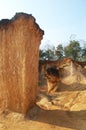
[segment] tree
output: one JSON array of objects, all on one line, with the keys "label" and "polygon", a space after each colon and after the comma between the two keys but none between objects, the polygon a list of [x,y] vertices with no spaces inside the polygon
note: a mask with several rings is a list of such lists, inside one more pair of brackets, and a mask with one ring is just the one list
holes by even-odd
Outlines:
[{"label": "tree", "polygon": [[45,60],[46,55],[44,51],[45,50],[40,49],[39,52],[39,59],[41,60]]},{"label": "tree", "polygon": [[46,45],[44,50],[39,50],[39,58],[42,60],[53,60],[55,56],[55,47],[47,44],[48,45]]},{"label": "tree", "polygon": [[73,41],[70,41],[69,45],[65,47],[64,46],[64,51],[65,57],[70,57],[74,59],[75,60],[80,60],[81,56],[81,49],[79,41],[71,40]]},{"label": "tree", "polygon": [[53,50],[49,49],[45,51],[45,55],[46,53],[45,58],[46,60],[50,60],[54,58],[54,54]]},{"label": "tree", "polygon": [[86,61],[86,43],[82,49],[82,60],[85,61]]},{"label": "tree", "polygon": [[59,44],[56,48],[55,53],[57,57],[57,59],[62,59],[63,57],[64,52],[62,44]]}]

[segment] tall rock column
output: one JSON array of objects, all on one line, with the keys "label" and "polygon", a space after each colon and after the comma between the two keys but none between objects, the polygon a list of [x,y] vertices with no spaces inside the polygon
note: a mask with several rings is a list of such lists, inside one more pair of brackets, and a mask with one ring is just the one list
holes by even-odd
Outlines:
[{"label": "tall rock column", "polygon": [[17,13],[11,20],[5,19],[0,21],[0,111],[2,111],[6,109],[9,109],[18,112],[26,114],[28,110],[34,103],[36,99],[38,83],[38,66],[39,50],[39,46],[44,33],[40,28],[35,21],[34,17],[31,15],[30,15],[23,13]]}]

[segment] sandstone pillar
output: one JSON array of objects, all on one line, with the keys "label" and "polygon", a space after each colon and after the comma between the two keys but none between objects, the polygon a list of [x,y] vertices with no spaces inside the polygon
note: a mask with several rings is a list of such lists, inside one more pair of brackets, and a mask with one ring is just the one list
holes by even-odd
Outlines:
[{"label": "sandstone pillar", "polygon": [[6,20],[8,19],[2,20],[0,22],[0,110],[5,110],[6,108],[14,111],[23,113],[25,114],[30,107],[34,104],[36,97],[37,93],[38,81],[38,63],[39,49],[39,45],[41,41],[42,37],[44,33],[40,28],[35,22],[34,16],[23,13],[18,13],[10,20]]}]

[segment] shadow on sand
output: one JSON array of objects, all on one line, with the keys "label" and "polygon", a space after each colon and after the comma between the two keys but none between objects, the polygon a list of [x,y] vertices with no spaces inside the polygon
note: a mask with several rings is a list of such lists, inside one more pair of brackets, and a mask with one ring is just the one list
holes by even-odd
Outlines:
[{"label": "shadow on sand", "polygon": [[40,109],[37,105],[35,108],[35,115],[34,113],[33,115],[34,111],[32,111],[33,116],[32,117],[30,112],[30,116],[28,116],[30,120],[37,121],[37,122],[46,123],[51,125],[58,126],[62,127],[69,128],[77,130],[86,130],[86,110],[76,111],[71,111],[55,110],[50,111],[52,110],[44,110]]}]

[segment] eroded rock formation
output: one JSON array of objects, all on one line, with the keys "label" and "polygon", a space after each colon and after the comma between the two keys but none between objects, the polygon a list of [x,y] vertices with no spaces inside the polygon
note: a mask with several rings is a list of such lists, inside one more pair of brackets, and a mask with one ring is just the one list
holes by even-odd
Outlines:
[{"label": "eroded rock formation", "polygon": [[[65,78],[66,76],[66,79],[68,75],[68,78],[73,76],[73,78],[76,74],[78,76],[77,79],[78,77],[77,81],[78,81],[80,77],[81,78],[80,81],[80,83],[85,84],[86,82],[85,83],[86,79],[85,81],[86,77],[85,79],[86,75],[85,76],[86,68],[86,62],[79,62],[75,61],[70,58],[63,58],[65,59],[54,61],[40,61],[39,64],[39,73],[42,73],[40,74],[45,75],[46,71],[48,68],[53,68],[51,67],[58,69],[59,69],[60,73],[61,76]],[[82,81],[82,77],[84,81],[83,83]],[[76,80],[75,78],[74,80]]]},{"label": "eroded rock formation", "polygon": [[45,76],[47,80],[47,84],[48,88],[47,86],[47,92],[50,93],[56,92],[58,90],[60,79],[60,74],[58,69],[51,67],[47,69],[46,72]]},{"label": "eroded rock formation", "polygon": [[80,64],[78,64],[80,63],[73,60],[70,58],[65,58],[61,63],[60,61],[59,67],[58,65],[59,69],[59,70],[61,77],[60,75],[61,79],[61,83],[62,82],[65,84],[69,85],[75,83],[86,84],[86,69]]},{"label": "eroded rock formation", "polygon": [[38,65],[39,47],[42,37],[44,33],[40,28],[35,22],[35,18],[31,15],[30,15],[23,13],[17,13],[11,20],[5,19],[0,21],[0,111],[2,111],[6,109],[6,108],[15,111],[20,112],[25,114],[30,107],[34,104],[36,97],[37,93],[38,71]]},{"label": "eroded rock formation", "polygon": [[[65,59],[54,65],[57,65],[57,68],[53,68],[52,70],[52,64],[50,68],[49,66],[49,71],[46,70],[46,75],[47,73],[46,80],[48,81],[46,86],[44,88],[42,87],[40,88],[40,92],[38,96],[37,105],[41,108],[47,110],[62,110],[70,112],[71,111],[81,111],[86,112],[86,99],[85,101],[86,95],[86,70],[85,66],[84,68],[85,62],[83,66],[83,63],[79,64],[80,63],[73,60],[70,58],[65,58]],[[57,92],[55,91],[57,88],[58,86],[58,90]],[[57,74],[58,70],[60,75]],[[58,80],[58,76],[59,78],[61,80]],[[59,68],[59,70],[56,69]],[[47,91],[48,90],[50,91]]]},{"label": "eroded rock formation", "polygon": [[[85,67],[86,63],[84,62],[79,62],[75,61],[70,58],[64,58],[64,59],[59,61],[45,62],[42,67],[42,64],[41,67],[41,73],[43,73],[44,77],[46,73],[47,77],[46,75],[47,85],[47,90],[51,91],[51,93],[53,89],[55,93],[55,91],[56,89],[60,87],[61,89],[61,86],[69,85],[69,88],[71,84],[72,85],[76,83],[78,84],[85,85],[86,83],[86,69]],[[56,75],[55,74],[58,70],[59,76],[59,77]],[[49,72],[47,71],[49,68]],[[54,68],[54,72],[53,74],[53,70]]]}]

